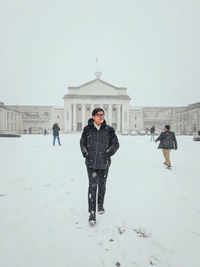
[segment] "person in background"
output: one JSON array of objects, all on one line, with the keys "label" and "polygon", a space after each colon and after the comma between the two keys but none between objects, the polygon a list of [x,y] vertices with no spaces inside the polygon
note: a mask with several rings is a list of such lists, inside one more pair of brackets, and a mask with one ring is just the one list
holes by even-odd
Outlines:
[{"label": "person in background", "polygon": [[[101,108],[95,108],[92,113],[92,117],[88,121],[88,125],[84,127],[80,141],[80,146],[82,154],[85,159],[85,163],[87,167],[88,176],[89,180],[88,197],[89,224],[96,224],[96,195],[97,197],[98,214],[102,214],[105,212],[104,205],[104,200],[106,188],[106,183],[108,172],[111,162],[111,157],[115,154],[119,147],[119,143],[113,127],[107,125],[104,119],[104,110]],[[98,189],[98,197],[97,194],[97,187]]]},{"label": "person in background", "polygon": [[55,146],[55,140],[57,139],[58,140],[58,144],[61,146],[59,135],[60,128],[58,124],[59,123],[55,123],[52,128],[53,132],[53,146]]},{"label": "person in background", "polygon": [[160,143],[158,147],[158,149],[162,149],[162,150],[165,160],[164,164],[165,164],[167,169],[171,169],[170,153],[172,149],[178,150],[177,149],[177,141],[174,132],[170,131],[170,125],[165,125],[164,130],[160,135],[155,141],[156,142],[160,141]]},{"label": "person in background", "polygon": [[151,137],[151,141],[154,141],[155,131],[155,126],[152,126],[150,130]]}]

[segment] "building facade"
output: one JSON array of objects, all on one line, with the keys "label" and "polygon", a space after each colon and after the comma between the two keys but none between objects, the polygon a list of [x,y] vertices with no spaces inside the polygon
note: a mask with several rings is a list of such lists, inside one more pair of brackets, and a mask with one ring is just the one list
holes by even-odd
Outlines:
[{"label": "building facade", "polygon": [[0,133],[7,133],[30,134],[43,134],[45,129],[49,132],[51,132],[53,124],[56,122],[58,123],[61,129],[61,132],[64,132],[64,110],[62,107],[42,106],[7,106],[3,104],[5,103],[0,102]]},{"label": "building facade", "polygon": [[195,135],[200,129],[200,102],[192,104],[185,108],[185,110],[178,112],[174,114],[172,124],[174,129],[177,134],[186,135]]},{"label": "building facade", "polygon": [[105,111],[105,118],[108,124],[112,126],[119,132],[129,132],[129,106],[130,98],[127,94],[127,89],[123,87],[116,87],[102,80],[99,71],[96,75],[96,79],[77,87],[68,87],[68,93],[64,97],[64,126],[65,132],[72,132],[81,131],[87,123],[88,120],[91,116],[92,110],[97,107],[102,107]]},{"label": "building facade", "polygon": [[88,83],[75,87],[68,87],[67,94],[63,97],[64,101],[64,107],[42,106],[21,106],[17,105],[13,106],[4,105],[4,103],[0,102],[0,133],[43,134],[45,129],[51,134],[53,125],[56,121],[61,129],[61,133],[81,132],[91,116],[93,109],[97,107],[102,107],[105,112],[105,118],[108,124],[115,128],[117,132],[124,134],[128,134],[132,132],[140,133],[142,131],[147,134],[152,126],[155,126],[157,133],[161,132],[166,124],[171,125],[171,129],[179,134],[195,135],[200,128],[200,102],[184,107],[134,107],[130,106],[130,98],[127,94],[127,89],[124,87],[117,87],[102,80],[100,72],[96,72],[96,78]]},{"label": "building facade", "polygon": [[22,113],[16,110],[14,110],[10,107],[9,106],[5,106],[3,102],[0,102],[0,133],[19,133],[22,127]]}]

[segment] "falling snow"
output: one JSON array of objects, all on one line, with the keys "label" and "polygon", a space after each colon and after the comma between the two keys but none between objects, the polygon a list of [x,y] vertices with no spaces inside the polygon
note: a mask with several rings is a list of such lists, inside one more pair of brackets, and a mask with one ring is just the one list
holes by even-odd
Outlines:
[{"label": "falling snow", "polygon": [[88,181],[86,167],[79,146],[80,134],[68,135],[61,135],[62,147],[52,145],[52,136],[23,136],[17,139],[0,139],[1,152],[0,157],[1,166],[0,175],[0,202],[1,218],[0,222],[1,242],[0,251],[1,267],[56,267],[83,267],[110,267],[114,266],[129,267],[135,266],[186,267],[190,266],[195,267],[200,266],[199,254],[200,240],[200,197],[199,193],[200,183],[199,175],[200,171],[200,142],[194,142],[191,137],[177,137],[179,149],[171,152],[172,170],[166,170],[163,164],[163,156],[160,150],[157,150],[157,144],[150,142],[150,138],[145,136],[119,136],[120,148],[113,158],[107,181],[107,189],[105,201],[105,215],[97,215],[97,224],[92,227],[88,225],[87,198]]}]

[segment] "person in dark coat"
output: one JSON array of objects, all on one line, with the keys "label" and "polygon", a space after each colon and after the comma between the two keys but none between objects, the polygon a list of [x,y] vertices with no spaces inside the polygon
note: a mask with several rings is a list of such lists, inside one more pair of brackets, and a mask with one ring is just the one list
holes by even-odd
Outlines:
[{"label": "person in dark coat", "polygon": [[106,122],[104,119],[104,110],[101,108],[95,108],[92,113],[92,117],[88,121],[88,125],[84,127],[80,141],[80,145],[82,154],[85,159],[85,163],[87,167],[88,176],[89,180],[88,197],[88,210],[90,214],[89,218],[89,222],[93,225],[96,221],[96,203],[97,187],[98,189],[98,193],[97,202],[99,215],[105,213],[104,206],[104,200],[106,188],[106,183],[108,172],[111,162],[111,158],[119,148],[119,143],[114,128],[106,124]]},{"label": "person in dark coat", "polygon": [[173,149],[177,150],[177,141],[174,132],[170,131],[170,127],[169,125],[165,125],[164,130],[160,135],[155,141],[155,142],[160,141],[158,148],[158,149],[162,149],[165,160],[164,164],[168,167],[165,168],[170,169],[171,169],[170,155],[170,151]]},{"label": "person in dark coat", "polygon": [[53,146],[55,146],[55,140],[57,139],[58,140],[58,144],[61,146],[59,135],[60,127],[59,128],[58,123],[55,123],[52,128],[53,132]]},{"label": "person in dark coat", "polygon": [[150,130],[151,137],[151,141],[154,141],[155,131],[155,126],[152,126]]}]

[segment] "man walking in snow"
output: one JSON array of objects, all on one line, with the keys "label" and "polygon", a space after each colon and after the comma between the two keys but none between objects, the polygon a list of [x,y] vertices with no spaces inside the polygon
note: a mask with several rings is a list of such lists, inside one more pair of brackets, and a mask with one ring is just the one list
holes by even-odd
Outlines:
[{"label": "man walking in snow", "polygon": [[151,141],[154,141],[155,131],[155,126],[152,126],[150,130],[151,137]]},{"label": "man walking in snow", "polygon": [[[111,163],[111,156],[115,154],[119,147],[119,143],[113,127],[107,125],[104,119],[104,110],[101,108],[95,108],[92,113],[92,117],[88,121],[88,125],[84,127],[81,138],[80,143],[81,150],[84,158],[85,158],[85,163],[87,167],[88,176],[89,180],[88,197],[88,210],[90,214],[89,218],[89,222],[93,225],[96,221],[96,195],[97,197],[97,203],[99,215],[105,213],[104,206],[104,200],[106,188],[106,181],[108,173],[109,168]],[[98,197],[97,194],[97,187],[98,189]]]},{"label": "man walking in snow", "polygon": [[169,125],[165,125],[164,130],[160,135],[155,141],[155,142],[160,141],[160,143],[158,147],[158,149],[162,149],[165,160],[164,164],[168,167],[165,168],[170,169],[171,169],[170,154],[171,149],[173,149],[177,150],[177,141],[174,132],[170,131],[170,127]]},{"label": "man walking in snow", "polygon": [[59,135],[60,127],[59,128],[58,123],[55,123],[52,128],[53,132],[53,146],[55,146],[55,140],[57,139],[58,140],[58,144],[61,146]]}]

